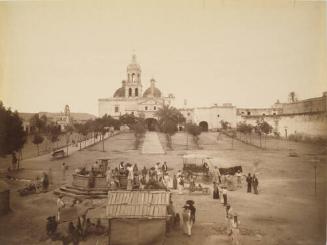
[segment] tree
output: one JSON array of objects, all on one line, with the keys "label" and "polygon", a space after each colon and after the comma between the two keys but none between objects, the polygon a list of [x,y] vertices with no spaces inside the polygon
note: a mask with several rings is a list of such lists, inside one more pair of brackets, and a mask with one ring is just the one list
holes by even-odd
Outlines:
[{"label": "tree", "polygon": [[293,91],[289,93],[288,98],[289,102],[292,103],[299,101],[298,100],[296,93]]},{"label": "tree", "polygon": [[137,118],[132,114],[127,114],[127,113],[119,117],[119,120],[120,124],[126,125],[130,128],[133,129],[135,124],[136,124],[137,120]]},{"label": "tree", "polygon": [[37,147],[37,154],[39,157],[39,144],[40,144],[44,141],[44,137],[40,134],[41,133],[35,132],[33,136],[33,138],[32,143],[36,145]]},{"label": "tree", "polygon": [[48,130],[47,128],[49,138],[52,143],[58,142],[59,138],[61,131],[60,126],[55,124],[51,124],[49,125],[48,126]]},{"label": "tree", "polygon": [[261,139],[262,133],[265,135],[265,143],[266,141],[266,136],[271,133],[273,128],[268,122],[264,121],[257,121],[257,126],[256,124],[255,130],[260,137],[260,147],[262,147]]},{"label": "tree", "polygon": [[[0,156],[4,156],[8,154],[11,154],[16,151],[21,151],[26,141],[26,134],[23,127],[23,123],[17,112],[12,112],[10,108],[6,109],[0,100]],[[19,167],[19,160],[18,162],[18,169]]]},{"label": "tree", "polygon": [[65,127],[66,144],[67,150],[67,157],[68,155],[68,150],[69,146],[70,138],[74,131],[74,130],[73,126],[68,125],[68,126]]},{"label": "tree", "polygon": [[[86,137],[89,131],[86,123],[82,124],[83,123],[77,123],[73,125],[75,126],[74,127],[76,131],[76,132],[84,138],[85,141],[86,139]],[[81,142],[82,142],[80,139],[80,151],[81,149]]]},{"label": "tree", "polygon": [[226,121],[222,120],[220,121],[221,127],[223,130],[228,130],[226,129],[230,128],[230,123]]},{"label": "tree", "polygon": [[198,146],[198,142],[199,138],[198,136],[202,133],[201,127],[196,124],[192,123],[188,123],[187,125],[186,123],[186,129],[187,133],[191,134],[193,137],[193,139],[196,145]]},{"label": "tree", "polygon": [[180,111],[175,108],[168,105],[164,105],[156,112],[156,116],[159,118],[158,122],[161,132],[165,133],[167,137],[167,144],[169,148],[172,148],[172,141],[171,136],[175,134],[178,130],[178,129],[177,125],[180,123],[185,122],[185,118]]},{"label": "tree", "polygon": [[33,115],[30,120],[30,125],[32,133],[36,132],[34,131],[41,132],[45,132],[46,130],[47,123],[48,121],[46,115],[42,115],[41,118],[38,113],[37,113]]}]

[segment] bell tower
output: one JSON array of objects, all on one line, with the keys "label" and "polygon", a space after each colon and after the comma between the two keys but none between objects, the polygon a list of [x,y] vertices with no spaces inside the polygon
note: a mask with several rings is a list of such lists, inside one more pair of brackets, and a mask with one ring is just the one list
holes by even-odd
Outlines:
[{"label": "bell tower", "polygon": [[142,92],[141,73],[141,68],[139,64],[137,63],[135,54],[133,54],[131,63],[127,66],[127,79],[125,89],[125,97],[130,98],[140,97],[142,96]]}]

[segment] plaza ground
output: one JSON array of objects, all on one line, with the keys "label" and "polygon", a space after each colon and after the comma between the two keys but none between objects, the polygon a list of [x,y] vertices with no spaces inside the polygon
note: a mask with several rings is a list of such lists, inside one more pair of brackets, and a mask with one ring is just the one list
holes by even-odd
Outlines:
[{"label": "plaza ground", "polygon": [[[21,163],[24,170],[19,172],[15,177],[23,179],[32,179],[51,168],[53,173],[53,181],[52,190],[65,183],[71,183],[71,173],[75,168],[92,164],[96,158],[108,156],[113,159],[112,165],[116,166],[121,161],[136,163],[141,167],[149,167],[160,161],[166,161],[172,173],[182,168],[182,154],[199,152],[215,158],[221,163],[233,165],[242,165],[244,173],[257,171],[259,179],[259,195],[250,194],[246,193],[246,187],[229,193],[229,200],[234,210],[239,214],[242,244],[249,245],[319,245],[325,244],[326,234],[326,200],[326,147],[271,139],[268,145],[275,146],[264,150],[236,141],[232,142],[230,138],[216,133],[201,133],[199,147],[195,145],[191,138],[183,133],[177,133],[173,138],[173,150],[166,148],[166,137],[159,133],[159,139],[167,154],[141,154],[141,150],[134,150],[134,135],[130,133],[123,133],[105,140],[105,152],[102,151],[102,143],[74,153],[63,160],[50,160],[48,155],[25,160]],[[16,190],[24,185],[24,181],[8,181],[11,188],[11,205],[12,211],[7,215],[0,217],[0,244],[61,244],[46,240],[45,229],[46,217],[56,214],[56,196],[51,192],[20,197]],[[225,211],[218,200],[213,200],[211,195],[203,195],[189,194],[187,192],[183,195],[173,194],[173,200],[177,211],[181,213],[181,209],[186,199],[194,199],[197,210],[196,221],[192,231],[192,237],[184,236],[181,230],[169,233],[165,240],[165,244],[177,245],[184,244],[194,245],[199,244],[231,244],[230,238],[226,234]],[[106,237],[90,237],[84,244],[105,244]],[[66,179],[62,180],[61,164],[64,160],[69,167]],[[314,157],[317,161],[317,192],[315,195],[314,178]],[[298,157],[289,157],[289,151],[298,153]]]}]

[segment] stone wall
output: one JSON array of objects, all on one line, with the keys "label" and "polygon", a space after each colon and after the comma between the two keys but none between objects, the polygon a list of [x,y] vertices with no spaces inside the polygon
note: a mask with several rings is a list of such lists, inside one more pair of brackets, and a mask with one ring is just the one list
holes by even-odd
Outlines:
[{"label": "stone wall", "polygon": [[238,117],[238,121],[244,121],[253,125],[256,125],[256,121],[264,119],[266,121],[272,126],[276,132],[280,133],[280,135],[284,137],[288,136],[292,134],[302,134],[310,136],[316,136],[327,137],[327,113],[313,113],[309,114],[293,115],[281,115],[274,117],[273,116],[269,117]]}]

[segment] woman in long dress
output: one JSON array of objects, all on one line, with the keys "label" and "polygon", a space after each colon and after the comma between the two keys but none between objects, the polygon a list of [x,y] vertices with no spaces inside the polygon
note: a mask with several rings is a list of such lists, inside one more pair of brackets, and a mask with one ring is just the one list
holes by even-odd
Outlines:
[{"label": "woman in long dress", "polygon": [[191,216],[191,211],[188,204],[187,204],[183,207],[184,209],[182,214],[183,222],[183,227],[184,233],[188,235],[189,236],[191,236],[192,223]]},{"label": "woman in long dress", "polygon": [[133,166],[131,165],[130,164],[127,168],[128,172],[127,183],[127,190],[132,190],[133,186],[133,181],[134,177],[133,170]]},{"label": "woman in long dress", "polygon": [[214,183],[213,192],[213,199],[219,199],[219,190],[218,185],[215,181]]}]

